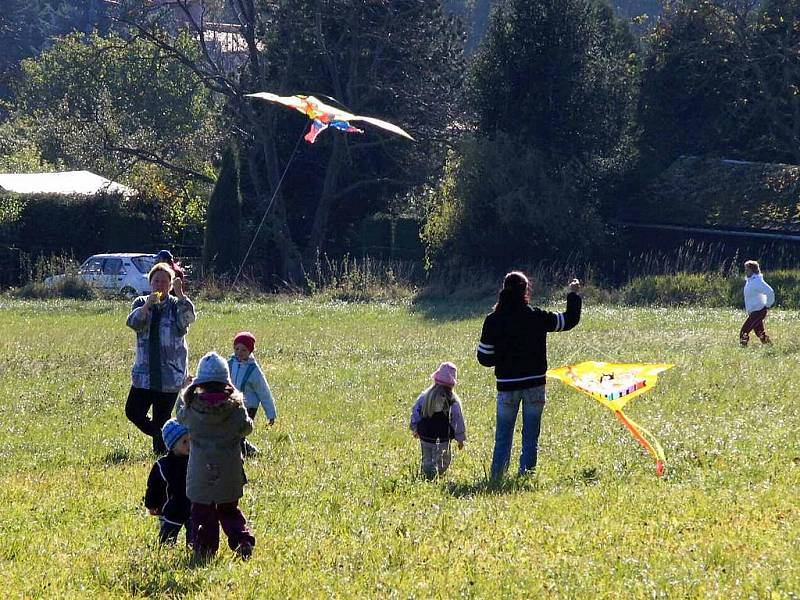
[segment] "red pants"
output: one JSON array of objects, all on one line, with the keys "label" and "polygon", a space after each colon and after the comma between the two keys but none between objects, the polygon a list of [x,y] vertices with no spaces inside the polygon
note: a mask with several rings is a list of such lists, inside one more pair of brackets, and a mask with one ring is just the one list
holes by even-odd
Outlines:
[{"label": "red pants", "polygon": [[745,346],[749,341],[749,335],[750,331],[755,331],[755,333],[762,343],[769,343],[770,341],[769,336],[766,334],[764,326],[764,320],[767,315],[767,307],[749,314],[740,331],[740,343]]},{"label": "red pants", "polygon": [[228,546],[235,551],[247,546],[251,548],[255,545],[255,538],[247,525],[245,517],[238,507],[238,501],[228,503],[214,504],[207,504],[191,503],[191,521],[193,532],[193,544],[195,553],[210,555],[216,553],[219,546],[219,526],[221,526],[228,539]]}]

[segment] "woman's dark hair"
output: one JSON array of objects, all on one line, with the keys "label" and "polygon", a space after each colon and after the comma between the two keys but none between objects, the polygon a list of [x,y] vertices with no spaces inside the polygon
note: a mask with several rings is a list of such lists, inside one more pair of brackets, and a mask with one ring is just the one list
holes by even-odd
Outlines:
[{"label": "woman's dark hair", "polygon": [[527,305],[530,299],[529,281],[525,274],[520,271],[511,271],[504,278],[503,285],[498,294],[498,300],[493,309],[496,312],[507,310]]}]

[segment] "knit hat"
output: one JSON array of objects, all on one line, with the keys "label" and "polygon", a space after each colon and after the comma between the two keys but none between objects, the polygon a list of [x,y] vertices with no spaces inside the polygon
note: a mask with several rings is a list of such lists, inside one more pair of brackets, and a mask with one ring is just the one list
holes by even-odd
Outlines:
[{"label": "knit hat", "polygon": [[451,388],[455,386],[457,382],[457,368],[452,362],[443,362],[436,371],[431,376],[431,377],[435,383]]},{"label": "knit hat", "polygon": [[255,336],[251,332],[247,331],[243,331],[236,334],[233,341],[234,346],[238,344],[242,344],[248,348],[248,350],[252,353],[254,349],[256,340]]},{"label": "knit hat", "polygon": [[165,423],[162,428],[162,436],[165,444],[170,451],[180,438],[188,433],[188,429],[174,418],[172,418]]},{"label": "knit hat", "polygon": [[232,385],[228,364],[220,355],[213,351],[204,355],[199,361],[196,375],[192,382],[192,387],[196,387],[205,383],[216,382]]},{"label": "knit hat", "polygon": [[155,257],[155,262],[158,263],[163,262],[167,263],[171,265],[174,261],[173,256],[169,250],[164,249],[158,252]]}]

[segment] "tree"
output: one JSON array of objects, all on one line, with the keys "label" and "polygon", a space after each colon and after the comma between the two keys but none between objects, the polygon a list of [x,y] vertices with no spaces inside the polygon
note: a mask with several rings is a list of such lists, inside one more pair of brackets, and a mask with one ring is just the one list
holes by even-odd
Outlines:
[{"label": "tree", "polygon": [[431,223],[424,231],[432,264],[479,259],[499,263],[533,257],[544,258],[571,252],[587,253],[603,236],[603,223],[599,217],[633,159],[638,70],[634,43],[626,28],[616,21],[609,7],[593,0],[510,0],[495,10],[488,34],[469,74],[469,97],[476,111],[477,124],[473,137],[453,159],[449,176],[444,181],[430,208]]},{"label": "tree", "polygon": [[210,198],[208,207],[203,250],[203,264],[207,272],[224,273],[228,274],[235,273],[239,265],[240,255],[240,236],[241,201],[239,189],[239,169],[235,149],[229,147],[224,151],[218,179]]},{"label": "tree", "polygon": [[721,154],[735,157],[739,125],[735,121],[737,100],[742,96],[743,82],[740,76],[743,66],[734,47],[739,43],[733,29],[735,20],[711,0],[690,0],[669,5],[647,40],[649,49],[643,67],[640,114],[643,131],[642,145],[644,159],[652,164],[649,171],[660,171],[681,155]]},{"label": "tree", "polygon": [[[14,97],[11,103],[11,117],[27,120],[34,132],[45,159],[73,168],[89,168],[113,176],[129,174],[142,161],[156,164],[186,180],[214,181],[204,172],[218,141],[214,104],[210,94],[191,72],[147,44],[126,40],[116,35],[102,36],[93,33],[86,41],[82,34],[72,34],[58,40],[37,58],[23,61],[21,78],[14,86]],[[188,52],[192,52],[193,41],[185,37],[179,41]]]},{"label": "tree", "polygon": [[107,4],[102,0],[5,0],[0,16],[0,47],[4,48],[0,56],[0,97],[7,97],[11,80],[19,74],[19,64],[23,59],[37,56],[39,52],[47,47],[53,38],[77,31],[88,34],[95,30],[106,32],[109,24],[107,12]]},{"label": "tree", "polygon": [[768,162],[800,162],[800,103],[799,99],[800,65],[797,50],[800,39],[800,5],[794,0],[774,0],[763,5],[727,0],[688,0],[671,4],[650,37],[649,51],[643,72],[641,117],[643,128],[643,151],[661,169],[680,155],[714,155],[737,159]]}]

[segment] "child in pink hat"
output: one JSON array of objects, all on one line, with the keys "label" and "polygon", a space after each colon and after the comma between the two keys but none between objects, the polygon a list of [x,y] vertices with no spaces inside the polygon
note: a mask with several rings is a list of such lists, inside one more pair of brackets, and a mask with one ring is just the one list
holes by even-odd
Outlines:
[{"label": "child in pink hat", "polygon": [[452,362],[443,362],[431,376],[434,383],[421,393],[413,407],[410,422],[410,428],[415,438],[420,440],[422,460],[421,469],[423,475],[429,479],[442,474],[448,469],[451,461],[450,441],[456,439],[459,449],[463,449],[466,438],[466,429],[461,402],[453,389],[457,382],[457,368]]}]

